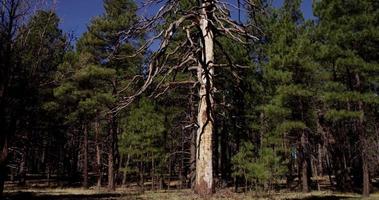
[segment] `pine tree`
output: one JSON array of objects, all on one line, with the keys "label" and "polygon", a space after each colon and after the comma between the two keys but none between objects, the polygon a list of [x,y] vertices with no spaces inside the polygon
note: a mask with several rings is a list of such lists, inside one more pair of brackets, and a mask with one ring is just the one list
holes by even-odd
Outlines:
[{"label": "pine tree", "polygon": [[88,65],[85,69],[84,74],[94,72],[106,72],[111,74],[109,78],[100,76],[94,78],[101,83],[91,88],[108,92],[104,97],[113,100],[102,104],[102,111],[109,113],[106,117],[108,122],[108,136],[109,140],[108,149],[108,187],[111,191],[115,189],[115,184],[114,175],[117,170],[119,158],[117,143],[118,125],[117,115],[113,111],[117,105],[116,101],[120,96],[125,95],[130,92],[131,88],[127,88],[128,84],[139,71],[139,67],[141,58],[127,58],[134,53],[138,43],[138,39],[130,39],[125,41],[122,32],[130,28],[137,21],[136,10],[136,6],[134,2],[130,0],[104,0],[105,14],[93,20],[86,33],[78,42],[78,52],[91,55],[92,60],[88,60]]},{"label": "pine tree", "polygon": [[264,64],[263,73],[267,90],[272,96],[268,95],[269,103],[261,107],[262,111],[260,118],[260,130],[263,135],[261,137],[261,145],[269,147],[275,147],[278,156],[285,154],[287,158],[293,155],[291,150],[294,145],[297,148],[296,157],[299,169],[299,181],[303,192],[309,192],[309,182],[311,151],[310,141],[313,133],[315,133],[315,103],[317,99],[316,93],[317,79],[317,66],[312,57],[312,42],[310,32],[311,26],[305,23],[300,10],[301,1],[285,1],[283,7],[276,13],[275,22],[269,25],[269,34],[266,38],[268,42],[265,45],[264,51],[267,58],[262,60]]},{"label": "pine tree", "polygon": [[[163,135],[166,127],[164,125],[165,117],[162,112],[158,111],[153,101],[142,98],[136,106],[132,107],[127,119],[125,119],[125,123],[123,128],[123,132],[120,137],[119,143],[121,154],[128,156],[129,162],[127,166],[122,170],[129,175],[134,172],[138,172],[140,179],[140,186],[144,189],[144,177],[149,165],[152,169],[156,166],[160,166],[165,164],[165,160],[168,155],[164,155],[164,143],[165,143]],[[152,171],[152,179],[154,179],[154,171]]]},{"label": "pine tree", "polygon": [[[52,83],[54,75],[58,65],[61,62],[66,46],[65,38],[62,32],[58,27],[59,23],[59,19],[55,13],[51,11],[38,10],[33,16],[29,16],[25,10],[30,8],[26,1],[19,1],[7,0],[1,2],[0,21],[0,64],[1,70],[0,93],[0,102],[1,130],[0,147],[1,151],[0,162],[0,195],[2,194],[3,188],[3,182],[6,177],[6,163],[8,159],[13,159],[14,153],[9,151],[11,145],[21,149],[21,158],[18,164],[20,165],[20,176],[24,178],[27,166],[26,161],[29,153],[28,148],[33,148],[37,149],[39,145],[30,145],[27,143],[46,135],[49,143],[57,136],[53,134],[48,134],[42,130],[51,129],[55,125],[49,121],[42,108],[43,104],[52,98]],[[48,169],[51,163],[43,163]],[[20,142],[12,144],[15,140]],[[48,143],[47,148],[52,147]],[[26,20],[20,20],[25,17]],[[30,134],[35,132],[39,134]]]},{"label": "pine tree", "polygon": [[[24,184],[27,166],[27,158],[33,156],[29,154],[29,149],[35,149],[44,153],[49,151],[58,153],[58,148],[54,149],[59,145],[54,145],[53,141],[60,137],[60,135],[50,131],[44,130],[54,130],[60,126],[59,119],[52,116],[43,109],[45,104],[53,99],[53,92],[55,72],[62,61],[67,45],[66,38],[58,26],[60,20],[56,13],[52,11],[39,10],[31,17],[30,21],[21,28],[22,33],[17,41],[18,54],[20,55],[20,67],[21,76],[23,81],[19,80],[23,86],[22,101],[20,107],[22,107],[22,114],[17,118],[24,124],[19,126],[23,131],[19,130],[17,136],[17,140],[21,142],[15,145],[23,150],[20,165],[20,174],[23,178],[20,182]],[[46,154],[46,160],[34,158],[40,162],[43,169],[49,174],[58,166],[58,163],[53,163],[50,154]],[[45,149],[36,147],[39,145],[31,146],[29,141],[40,141],[42,138],[46,138]]]},{"label": "pine tree", "polygon": [[[324,115],[332,132],[333,137],[341,144],[346,144],[345,147],[341,145],[337,146],[343,154],[353,151],[359,155],[360,160],[361,172],[353,174],[355,178],[361,174],[363,187],[362,192],[363,196],[369,196],[370,180],[369,169],[371,152],[368,148],[370,145],[370,139],[375,132],[371,125],[377,123],[377,118],[372,116],[377,115],[378,103],[377,91],[379,67],[378,66],[378,30],[378,3],[374,1],[360,1],[354,0],[344,1],[340,0],[336,1],[324,0],[316,3],[315,10],[316,17],[319,17],[318,26],[318,32],[320,44],[320,52],[318,55],[323,71],[326,75],[323,86]],[[350,174],[347,169],[342,166],[338,169],[344,173],[342,175],[336,174],[340,180],[345,180],[339,184],[342,189],[346,189]],[[359,141],[359,148],[354,150],[352,141]],[[358,162],[352,158],[348,162],[352,164]]]}]

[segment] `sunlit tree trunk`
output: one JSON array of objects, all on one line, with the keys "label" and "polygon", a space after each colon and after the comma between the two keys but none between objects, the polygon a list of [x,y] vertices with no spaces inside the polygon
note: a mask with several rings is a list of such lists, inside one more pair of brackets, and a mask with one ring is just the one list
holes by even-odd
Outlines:
[{"label": "sunlit tree trunk", "polygon": [[197,145],[196,162],[196,171],[195,192],[202,196],[211,195],[214,191],[212,157],[213,122],[211,110],[213,103],[212,88],[213,90],[213,78],[214,72],[213,68],[214,60],[214,49],[213,32],[208,20],[208,12],[207,10],[212,1],[203,1],[202,8],[200,15],[200,26],[202,34],[203,44],[203,52],[201,62],[198,71],[198,77],[200,84],[199,95],[200,99],[197,118],[198,122],[197,140],[196,141]]}]

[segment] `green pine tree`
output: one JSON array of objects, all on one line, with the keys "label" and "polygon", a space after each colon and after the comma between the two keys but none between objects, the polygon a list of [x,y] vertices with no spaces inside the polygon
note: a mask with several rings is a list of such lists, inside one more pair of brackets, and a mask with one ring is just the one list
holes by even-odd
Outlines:
[{"label": "green pine tree", "polygon": [[[319,18],[318,25],[319,49],[318,58],[322,66],[322,70],[325,75],[323,82],[323,90],[324,116],[335,140],[340,144],[335,146],[340,149],[341,154],[334,155],[341,158],[344,156],[351,161],[347,163],[359,163],[362,167],[360,172],[355,173],[344,166],[341,166],[336,173],[340,189],[348,189],[351,183],[350,178],[353,172],[355,179],[362,176],[363,188],[362,192],[364,196],[369,196],[369,170],[373,152],[369,150],[370,143],[370,139],[375,133],[373,126],[377,121],[378,105],[379,101],[377,87],[379,82],[378,77],[379,72],[378,57],[378,41],[379,43],[378,21],[379,11],[377,2],[368,0],[359,1],[355,0],[342,1],[342,0],[333,1],[327,0],[323,0],[315,3],[315,15]],[[359,155],[359,160],[347,156],[346,150],[355,152],[354,155]],[[354,148],[356,140],[359,141],[359,148]]]},{"label": "green pine tree", "polygon": [[[278,156],[282,156],[282,164],[286,164],[285,160],[289,161],[288,166],[291,168],[292,159],[298,162],[300,184],[303,192],[309,192],[309,187],[310,173],[309,168],[311,156],[311,148],[310,141],[316,130],[316,110],[318,77],[317,66],[313,58],[312,52],[314,48],[312,42],[312,26],[304,21],[300,8],[301,0],[295,1],[285,1],[282,8],[273,12],[273,20],[268,20],[267,33],[263,47],[263,56],[259,63],[263,63],[262,73],[264,93],[262,97],[261,111],[259,117],[255,115],[259,123],[258,125],[254,125],[260,133],[260,144],[264,147],[271,147]],[[292,170],[289,170],[287,176],[292,177]],[[293,150],[294,146],[297,150],[294,157]]]}]

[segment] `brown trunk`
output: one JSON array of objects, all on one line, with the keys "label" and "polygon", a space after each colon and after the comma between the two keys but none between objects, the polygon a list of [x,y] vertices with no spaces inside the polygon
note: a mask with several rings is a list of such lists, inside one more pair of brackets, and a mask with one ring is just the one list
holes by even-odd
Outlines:
[{"label": "brown trunk", "polygon": [[190,183],[189,183],[191,188],[194,189],[194,185],[196,176],[196,142],[196,132],[194,129],[192,132],[191,141],[190,154],[191,152],[190,159]]},{"label": "brown trunk", "polygon": [[85,124],[83,127],[84,134],[83,145],[83,155],[83,186],[84,188],[88,188],[88,134],[87,127]]},{"label": "brown trunk", "polygon": [[6,178],[7,173],[7,169],[6,165],[8,156],[8,144],[7,137],[4,137],[0,144],[2,148],[1,147],[0,162],[0,200],[1,198],[3,193],[5,180]]},{"label": "brown trunk", "polygon": [[141,190],[143,193],[144,189],[144,165],[142,161],[140,161],[140,168],[139,172],[140,176],[140,184]]},{"label": "brown trunk", "polygon": [[329,153],[327,153],[326,156],[326,165],[327,167],[329,180],[331,187],[334,187],[334,182],[332,176],[332,172],[331,163],[329,157]]},{"label": "brown trunk", "polygon": [[50,187],[51,181],[51,169],[49,164],[47,167],[47,177],[48,187]]},{"label": "brown trunk", "polygon": [[317,169],[318,173],[317,175],[321,177],[322,175],[323,177],[323,159],[322,161],[323,157],[323,149],[324,149],[322,145],[320,144],[318,144],[318,162],[317,160],[318,165]]},{"label": "brown trunk", "polygon": [[115,131],[113,126],[114,124],[112,115],[109,120],[109,143],[108,162],[108,190],[114,191],[115,190],[114,173],[114,158],[115,152],[114,150],[115,146],[114,141],[115,143],[115,137],[114,139],[115,134],[114,131]]},{"label": "brown trunk", "polygon": [[[364,129],[363,120],[361,117],[358,121],[357,128],[359,136],[361,148],[362,169],[363,181],[363,186],[362,195],[365,197],[369,197],[370,193],[370,188],[369,171],[368,160],[367,155],[368,151],[367,146],[367,135]],[[359,74],[355,73],[356,88],[360,91],[362,86]],[[358,101],[358,110],[363,112],[363,110],[364,106],[362,101]]]},{"label": "brown trunk", "polygon": [[25,186],[26,170],[26,162],[27,152],[26,147],[23,151],[22,158],[20,166],[19,176],[20,176],[19,182],[19,186]]},{"label": "brown trunk", "polygon": [[[126,186],[127,176],[127,172],[128,171],[124,170],[123,175],[122,185],[125,186]],[[125,168],[126,170],[129,165],[130,160],[130,156],[128,153],[125,165]]]},{"label": "brown trunk", "polygon": [[370,188],[369,171],[368,166],[367,159],[365,155],[362,155],[362,162],[363,178],[363,191],[362,193],[363,197],[369,197],[370,193]]},{"label": "brown trunk", "polygon": [[99,124],[98,120],[96,120],[95,124],[95,128],[96,146],[96,161],[97,179],[97,188],[100,188],[101,186],[102,179],[101,170],[101,156],[100,143],[100,139]]},{"label": "brown trunk", "polygon": [[[195,171],[196,173],[196,130],[194,126],[192,126],[190,132],[190,158],[189,179],[188,186],[192,189],[194,189],[194,185],[196,176]],[[195,124],[196,122],[196,114],[195,101],[194,103],[193,98],[195,95],[193,89],[191,89],[191,93],[189,97],[190,112],[190,116],[189,116],[191,123]]]},{"label": "brown trunk", "polygon": [[181,150],[182,154],[180,160],[181,158],[180,165],[179,173],[180,185],[180,189],[184,188],[183,187],[184,177],[184,169],[183,171],[184,165],[184,156],[185,156],[183,152],[184,152],[184,134],[183,132],[185,131],[181,131]]},{"label": "brown trunk", "polygon": [[114,165],[113,150],[110,150],[108,154],[108,189],[112,191],[116,190],[115,189],[114,178]]},{"label": "brown trunk", "polygon": [[300,167],[299,165],[301,172],[301,184],[302,192],[306,193],[309,192],[308,181],[308,165],[306,157],[306,140],[306,135],[303,130],[301,138],[301,147],[300,156],[301,154],[300,163]]},{"label": "brown trunk", "polygon": [[368,159],[368,154],[367,156],[368,151],[366,142],[367,138],[366,134],[364,133],[362,120],[360,120],[358,121],[358,125],[357,127],[359,132],[360,138],[359,136],[361,148],[362,171],[363,178],[362,182],[363,186],[362,193],[363,197],[369,197],[370,193],[370,185]]},{"label": "brown trunk", "polygon": [[151,188],[153,191],[155,188],[155,179],[154,181],[155,172],[154,159],[152,154],[151,157],[152,158],[151,163],[152,167],[151,172],[151,179],[152,183]]},{"label": "brown trunk", "polygon": [[208,196],[214,193],[213,172],[213,168],[212,163],[213,159],[212,152],[213,126],[213,119],[211,111],[213,104],[213,79],[214,71],[213,67],[214,61],[214,52],[213,45],[214,45],[212,28],[209,24],[208,13],[212,7],[211,2],[205,1],[202,5],[200,16],[200,28],[202,32],[203,45],[204,47],[201,61],[198,70],[198,79],[200,83],[199,95],[200,99],[198,107],[198,126],[196,145],[197,145],[196,162],[196,173],[195,192],[201,196]]}]

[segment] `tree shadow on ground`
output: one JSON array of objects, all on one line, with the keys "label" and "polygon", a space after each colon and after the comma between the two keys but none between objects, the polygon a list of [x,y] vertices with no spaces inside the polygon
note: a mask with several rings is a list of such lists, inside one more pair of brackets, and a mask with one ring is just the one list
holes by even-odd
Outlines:
[{"label": "tree shadow on ground", "polygon": [[132,194],[79,194],[64,194],[56,195],[40,194],[32,192],[16,192],[14,193],[9,193],[4,194],[4,200],[117,200],[124,197],[126,199],[138,199],[136,195]]},{"label": "tree shadow on ground", "polygon": [[347,199],[350,197],[344,197],[332,195],[328,196],[313,196],[301,198],[289,199],[287,200],[338,200]]}]

